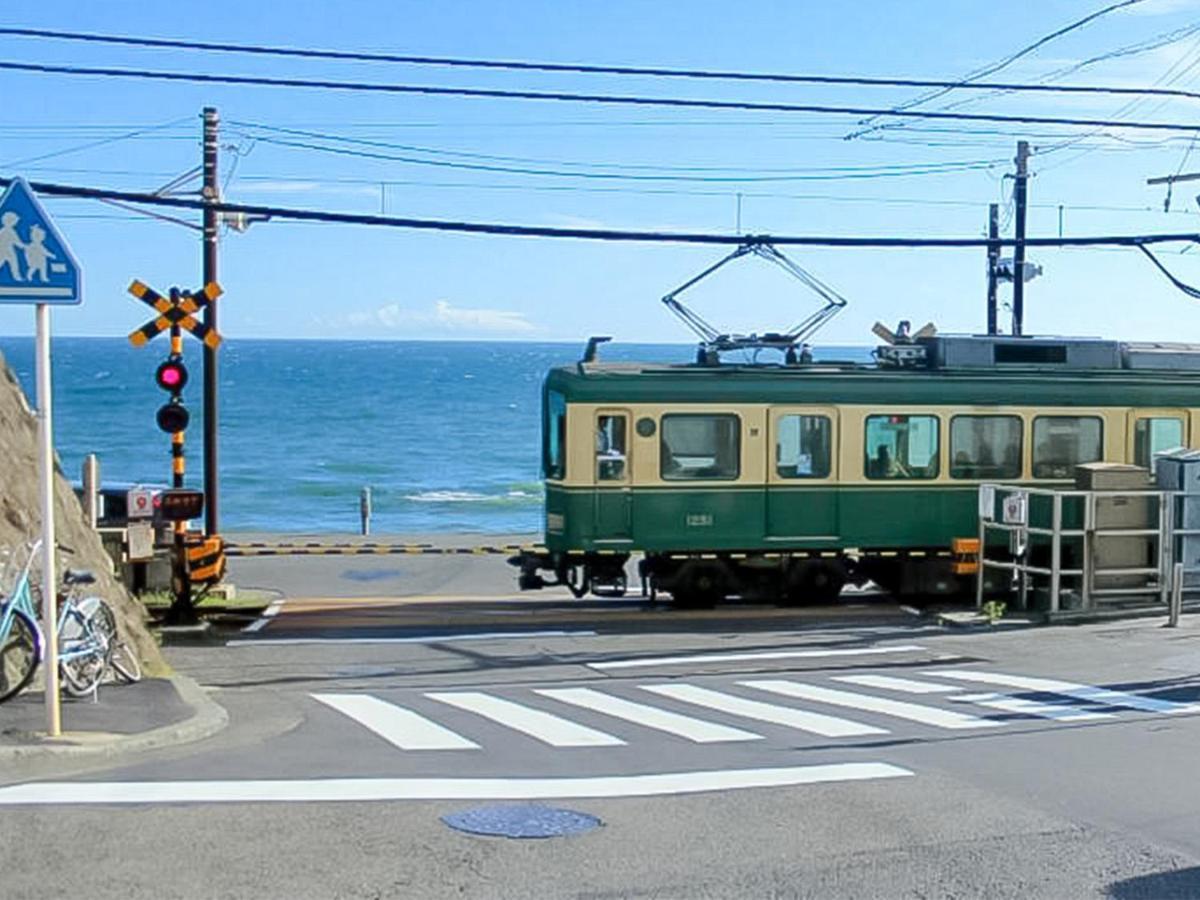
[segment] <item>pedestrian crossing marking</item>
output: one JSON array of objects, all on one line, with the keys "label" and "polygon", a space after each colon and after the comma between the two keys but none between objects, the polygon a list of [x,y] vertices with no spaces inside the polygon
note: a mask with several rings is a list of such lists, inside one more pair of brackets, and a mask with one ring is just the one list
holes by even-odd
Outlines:
[{"label": "pedestrian crossing marking", "polygon": [[1086,709],[1082,707],[1042,702],[1006,694],[992,693],[957,695],[948,699],[971,703],[1008,712],[1067,722],[1097,720],[1115,718],[1113,714]]},{"label": "pedestrian crossing marking", "polygon": [[896,717],[946,729],[959,729],[997,727],[1004,724],[998,721],[903,701],[899,701],[852,692],[838,690],[786,680],[739,681],[741,685],[789,697],[844,707]]},{"label": "pedestrian crossing marking", "polygon": [[1031,677],[1001,673],[970,670],[937,670],[925,674],[964,681],[990,684],[1021,689],[1033,692],[1056,694],[1091,703],[1157,713],[1174,714],[1200,711],[1200,704],[1182,704],[1095,686],[1055,679]]},{"label": "pedestrian crossing marking", "polygon": [[565,688],[561,689],[537,689],[536,693],[550,698],[681,737],[697,743],[711,743],[735,741],[762,740],[762,735],[699,719],[602,693],[588,688]]},{"label": "pedestrian crossing marking", "polygon": [[540,710],[481,692],[462,692],[444,693],[437,692],[424,694],[429,698],[484,717],[555,747],[591,747],[624,745],[624,741],[616,737]]},{"label": "pedestrian crossing marking", "polygon": [[865,687],[869,687],[906,692],[916,694],[951,693],[961,689],[957,687],[891,676],[873,675],[849,675],[847,676],[834,676],[833,680]]},{"label": "pedestrian crossing marking", "polygon": [[786,726],[818,734],[827,737],[848,737],[887,734],[888,730],[865,724],[829,715],[766,703],[687,684],[666,684],[662,685],[641,685],[642,689],[659,695],[738,716]]},{"label": "pedestrian crossing marking", "polygon": [[315,699],[355,720],[379,736],[403,750],[434,750],[479,749],[479,745],[410,710],[369,695],[353,694],[312,694]]}]

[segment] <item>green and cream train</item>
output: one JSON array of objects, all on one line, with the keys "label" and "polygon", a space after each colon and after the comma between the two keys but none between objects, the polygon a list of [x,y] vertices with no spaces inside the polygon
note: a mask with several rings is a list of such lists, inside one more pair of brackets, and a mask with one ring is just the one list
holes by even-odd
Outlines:
[{"label": "green and cream train", "polygon": [[802,362],[777,365],[717,365],[703,354],[693,366],[589,362],[551,370],[544,383],[542,445],[545,492],[545,547],[513,557],[524,590],[565,583],[575,594],[624,592],[626,563],[637,553],[644,588],[671,593],[677,602],[707,604],[733,594],[800,602],[832,600],[847,581],[872,581],[900,595],[954,594],[973,583],[978,484],[987,481],[1049,486],[1072,482],[1076,464],[1102,460],[1147,465],[1156,451],[1200,442],[1200,347],[1093,340],[940,335],[877,349],[875,363]]}]

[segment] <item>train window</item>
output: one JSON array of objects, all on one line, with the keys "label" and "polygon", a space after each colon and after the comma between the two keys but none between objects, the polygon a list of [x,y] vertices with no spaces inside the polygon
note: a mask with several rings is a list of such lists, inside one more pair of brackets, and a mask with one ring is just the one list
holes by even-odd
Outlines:
[{"label": "train window", "polygon": [[1103,458],[1102,443],[1102,420],[1096,417],[1056,416],[1038,416],[1033,421],[1033,478],[1069,479],[1074,477],[1074,467],[1079,464],[1099,461]]},{"label": "train window", "polygon": [[869,479],[929,479],[937,477],[939,469],[939,421],[936,416],[922,415],[873,415],[866,418],[865,473]]},{"label": "train window", "polygon": [[1164,451],[1180,447],[1184,445],[1183,423],[1180,419],[1172,417],[1152,417],[1138,419],[1135,424],[1134,447],[1134,461],[1136,465],[1148,468],[1152,466],[1155,455]]},{"label": "train window", "polygon": [[730,414],[674,414],[663,416],[661,424],[660,465],[661,477],[666,480],[687,480],[698,479],[735,480],[740,474],[740,418]]},{"label": "train window", "polygon": [[950,476],[957,479],[1011,479],[1020,477],[1022,468],[1022,446],[1023,428],[1021,419],[1016,416],[992,415],[966,415],[953,417],[950,426]]},{"label": "train window", "polygon": [[627,419],[625,415],[599,415],[597,419],[596,434],[596,477],[598,481],[621,481],[625,479],[627,464],[627,445],[626,441]]},{"label": "train window", "polygon": [[783,478],[826,478],[831,472],[831,423],[829,417],[814,415],[782,415],[778,421],[776,447],[776,467],[778,475]]},{"label": "train window", "polygon": [[565,397],[557,391],[548,391],[546,399],[544,430],[544,464],[545,476],[550,479],[561,479],[565,476],[566,442],[566,404]]}]

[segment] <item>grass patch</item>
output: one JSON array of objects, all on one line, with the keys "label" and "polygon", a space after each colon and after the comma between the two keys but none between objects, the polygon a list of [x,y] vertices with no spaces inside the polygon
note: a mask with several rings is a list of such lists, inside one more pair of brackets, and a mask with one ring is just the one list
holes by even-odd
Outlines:
[{"label": "grass patch", "polygon": [[[206,596],[195,601],[196,608],[202,612],[206,609],[220,609],[225,611],[262,609],[279,596],[275,592],[251,589],[237,589],[233,599],[217,596]],[[173,594],[167,591],[152,591],[137,595],[137,599],[150,611],[164,611],[170,607],[174,598]]]}]

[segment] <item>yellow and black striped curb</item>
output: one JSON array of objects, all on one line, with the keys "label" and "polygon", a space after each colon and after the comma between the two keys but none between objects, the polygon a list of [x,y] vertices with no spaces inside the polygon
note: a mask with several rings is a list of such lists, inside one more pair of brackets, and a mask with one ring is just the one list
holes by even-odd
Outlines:
[{"label": "yellow and black striped curb", "polygon": [[320,556],[387,555],[505,555],[523,551],[544,552],[545,548],[534,545],[486,545],[470,547],[438,547],[428,544],[406,544],[348,543],[338,544],[316,543],[226,543],[225,552],[228,557],[285,556],[309,555]]}]

